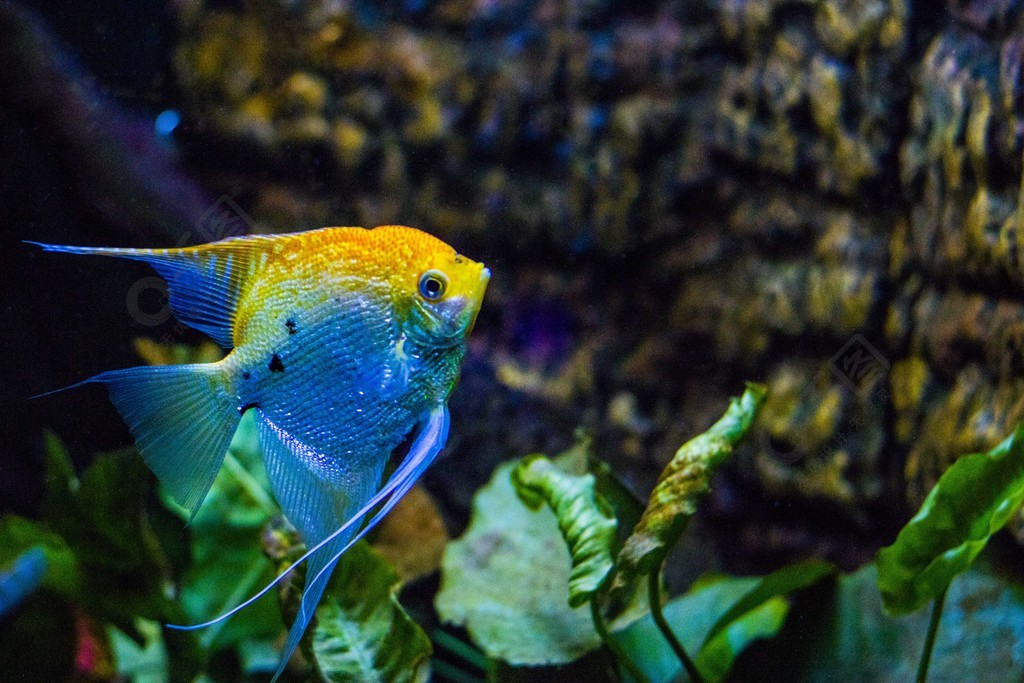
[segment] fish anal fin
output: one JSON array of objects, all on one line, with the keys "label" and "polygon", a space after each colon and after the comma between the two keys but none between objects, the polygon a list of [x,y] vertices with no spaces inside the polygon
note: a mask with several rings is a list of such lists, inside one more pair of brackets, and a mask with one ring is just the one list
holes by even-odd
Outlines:
[{"label": "fish anal fin", "polygon": [[[412,486],[442,449],[448,434],[448,413],[445,405],[439,405],[423,420],[407,455],[380,491],[376,491],[386,458],[384,454],[375,466],[357,474],[346,473],[343,487],[336,485],[325,486],[319,472],[307,465],[318,458],[314,451],[277,426],[265,414],[259,413],[260,433],[270,478],[279,502],[292,523],[300,530],[310,551],[304,590],[299,609],[284,646],[281,661],[273,680],[280,676],[310,623],[335,566],[343,553],[378,523]],[[383,504],[361,530],[358,521],[378,504]]]},{"label": "fish anal fin", "polygon": [[[263,411],[257,411],[257,420],[266,468],[275,496],[289,520],[299,531],[308,547],[312,547],[325,539],[352,518],[373,495],[379,485],[384,457],[379,465],[366,467],[361,471],[337,472],[317,467],[315,463],[324,462],[323,455],[279,427]],[[310,579],[324,571],[328,576],[337,560],[333,558],[359,529],[359,520],[308,557],[307,580],[299,611],[289,633],[282,658],[282,668],[298,645],[326,586],[327,580],[310,585]]]}]

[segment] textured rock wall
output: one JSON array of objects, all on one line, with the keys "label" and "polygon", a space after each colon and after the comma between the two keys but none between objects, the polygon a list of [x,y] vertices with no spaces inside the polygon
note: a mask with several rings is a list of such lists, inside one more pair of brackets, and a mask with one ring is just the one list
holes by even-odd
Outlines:
[{"label": "textured rock wall", "polygon": [[[897,522],[905,494],[914,505],[954,455],[995,444],[1023,414],[1024,276],[1016,249],[1022,179],[1021,72],[1024,61],[1024,17],[1007,2],[957,2],[737,0],[643,4],[630,11],[610,2],[360,3],[342,11],[325,2],[299,12],[286,3],[253,0],[233,10],[192,7],[183,13],[179,71],[187,102],[183,139],[196,168],[247,206],[266,230],[400,221],[430,227],[472,253],[490,258],[497,277],[479,328],[491,352],[483,364],[507,393],[475,407],[479,427],[456,445],[455,462],[470,463],[483,451],[506,457],[551,444],[543,435],[582,423],[599,430],[601,450],[644,486],[686,433],[706,425],[745,378],[766,381],[772,389],[760,429],[722,488],[712,517],[741,520],[731,537],[743,546],[797,552],[814,545],[838,558],[862,559]],[[472,391],[493,392],[470,368],[466,382]],[[774,503],[752,521],[752,507]],[[515,406],[524,394],[536,403]]]}]

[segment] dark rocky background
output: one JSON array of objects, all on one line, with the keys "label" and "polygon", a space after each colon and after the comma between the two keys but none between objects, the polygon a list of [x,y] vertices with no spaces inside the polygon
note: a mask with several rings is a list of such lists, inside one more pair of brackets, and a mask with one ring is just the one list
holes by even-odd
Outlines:
[{"label": "dark rocky background", "polygon": [[[129,442],[127,432],[96,387],[28,402],[24,398],[110,368],[138,364],[130,339],[199,340],[172,322],[143,326],[125,304],[133,284],[148,273],[127,264],[38,254],[19,239],[129,247],[200,243],[241,229],[277,233],[327,225],[403,223],[431,230],[495,272],[453,402],[453,436],[446,456],[425,478],[456,531],[466,523],[470,495],[502,459],[567,446],[580,425],[595,435],[597,451],[642,495],[681,441],[711,423],[747,378],[767,383],[771,394],[756,435],[718,479],[688,552],[694,565],[755,572],[812,552],[854,568],[887,543],[952,457],[996,444],[1024,414],[1024,266],[1018,253],[1024,145],[1024,12],[1013,2],[956,2],[739,0],[619,3],[605,1],[201,2],[0,3],[0,208],[4,224],[0,398],[7,430],[0,444],[0,507],[31,512],[38,488],[42,429],[55,428],[84,463],[95,450]],[[170,135],[155,135],[153,121],[165,109],[182,119]]]}]

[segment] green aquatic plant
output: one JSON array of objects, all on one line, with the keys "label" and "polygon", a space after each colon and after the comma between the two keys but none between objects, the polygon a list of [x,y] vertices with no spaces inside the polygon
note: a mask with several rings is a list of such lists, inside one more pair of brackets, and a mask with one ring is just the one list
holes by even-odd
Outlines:
[{"label": "green aquatic plant", "polygon": [[628,573],[650,574],[661,566],[668,551],[677,541],[697,509],[699,502],[710,490],[710,483],[716,469],[732,452],[734,448],[746,435],[766,395],[766,387],[748,382],[746,390],[741,397],[732,399],[726,413],[709,429],[681,446],[660,476],[641,519],[624,546],[619,557],[619,570]]},{"label": "green aquatic plant", "polygon": [[653,620],[693,681],[703,681],[700,670],[679,641],[662,613],[661,582],[661,567],[669,550],[678,540],[696,511],[700,500],[710,491],[710,483],[716,468],[732,453],[734,446],[742,440],[749,430],[766,394],[765,386],[749,383],[741,398],[731,400],[728,410],[711,428],[681,446],[661,474],[640,520],[623,547],[619,557],[619,568],[626,579],[637,574],[646,574],[648,578],[649,600]]},{"label": "green aquatic plant", "polygon": [[556,517],[560,532],[568,545],[572,566],[568,586],[570,607],[577,607],[589,602],[594,627],[600,638],[636,681],[643,681],[647,679],[629,656],[609,634],[597,596],[609,577],[614,566],[612,550],[617,524],[609,505],[595,490],[595,478],[591,473],[575,476],[561,471],[546,456],[534,455],[524,459],[511,471],[512,482],[518,496],[529,508],[536,509],[546,503]]},{"label": "green aquatic plant", "polygon": [[972,564],[993,535],[1008,523],[1024,502],[1024,423],[1001,443],[989,451],[962,456],[944,473],[928,495],[918,512],[899,533],[893,544],[880,550],[877,557],[878,585],[886,610],[895,615],[912,613],[932,600],[933,608],[917,678],[925,681],[947,590],[953,579]]},{"label": "green aquatic plant", "polygon": [[[109,651],[108,625],[141,645],[146,641],[146,624],[183,618],[180,605],[167,594],[167,584],[174,572],[173,562],[154,529],[154,518],[146,512],[146,492],[150,485],[149,475],[136,456],[124,451],[100,454],[89,468],[78,476],[62,443],[52,434],[45,435],[46,487],[38,521],[10,514],[0,518],[0,570],[4,570],[31,548],[41,549],[45,561],[39,564],[38,589],[9,615],[10,634],[0,641],[0,664],[7,675],[62,679],[68,677],[81,650]],[[46,633],[46,648],[20,646],[19,633]],[[89,660],[102,669],[103,656]],[[175,672],[185,676],[185,665]]]},{"label": "green aquatic plant", "polygon": [[[519,463],[513,460],[498,467],[487,484],[478,490],[474,497],[470,523],[464,535],[447,546],[442,559],[441,588],[435,599],[435,607],[444,621],[466,628],[472,639],[490,657],[516,665],[539,666],[574,662],[602,644],[593,626],[590,612],[584,604],[572,608],[569,603],[569,583],[572,561],[554,513],[546,505],[535,510],[523,504],[512,484],[512,473]],[[553,460],[570,476],[586,474],[586,459],[577,451],[572,451]]]},{"label": "green aquatic plant", "polygon": [[[689,591],[661,606],[660,567],[709,487],[714,471],[751,427],[766,390],[750,384],[742,397],[733,400],[721,421],[680,448],[662,476],[646,510],[634,500],[605,464],[592,457],[585,439],[556,459],[534,456],[502,466],[474,499],[473,517],[465,536],[449,545],[442,564],[442,587],[435,604],[442,619],[464,627],[488,655],[515,665],[560,664],[587,667],[588,654],[604,643],[630,680],[667,680],[684,668],[694,680],[722,680],[738,654],[755,639],[773,636],[781,627],[788,609],[790,594],[820,581],[834,570],[828,563],[813,561],[788,567],[760,580],[714,577],[700,581]],[[635,524],[634,533],[620,546],[615,537],[616,516]],[[647,594],[630,590],[634,577],[646,577]],[[609,622],[604,616],[609,604],[617,608]],[[698,654],[690,660],[681,641]],[[592,619],[588,620],[582,609],[589,602]]]},{"label": "green aquatic plant", "polygon": [[[203,621],[242,601],[275,576],[275,567],[282,572],[305,551],[269,493],[269,482],[263,469],[255,421],[243,419],[225,458],[225,465],[191,525],[193,560],[183,585],[182,600],[192,621]],[[429,668],[430,640],[399,604],[395,593],[401,585],[394,568],[362,541],[340,560],[316,613],[316,623],[300,644],[303,654],[322,680],[334,682],[393,681],[423,680]],[[271,672],[278,666],[273,641],[297,612],[302,584],[294,574],[280,590],[280,610],[270,594],[253,603],[244,618],[221,621],[199,633],[200,643],[208,650],[236,647],[249,673]],[[225,595],[224,586],[235,587]],[[166,505],[174,504],[165,496]]]},{"label": "green aquatic plant", "polygon": [[[224,466],[216,477],[204,503],[190,523],[188,541],[191,560],[182,577],[179,598],[190,622],[201,622],[216,616],[248,597],[275,576],[274,569],[261,548],[260,540],[263,529],[280,510],[268,492],[270,485],[262,468],[255,420],[244,415],[223,462]],[[283,625],[272,596],[265,596],[249,608],[247,618],[222,621],[196,634],[202,647],[209,651],[232,647],[251,639],[268,642],[278,635]],[[161,500],[167,508],[176,512],[184,522],[189,522],[189,512],[179,507],[161,487]]]},{"label": "green aquatic plant", "polygon": [[[363,541],[341,559],[301,650],[306,671],[324,681],[423,680],[433,671],[440,681],[530,680],[526,666],[560,665],[571,678],[603,681],[720,680],[751,675],[750,644],[771,638],[771,657],[799,678],[823,681],[839,671],[849,678],[903,680],[909,677],[971,678],[1005,670],[1008,681],[1024,667],[1024,588],[976,563],[989,540],[1024,503],[1024,424],[991,451],[963,456],[946,472],[891,547],[880,550],[876,563],[853,574],[837,576],[831,564],[811,558],[760,577],[701,576],[682,594],[663,600],[662,565],[710,488],[715,471],[755,423],[765,388],[751,384],[708,431],[684,443],[666,468],[645,507],[592,452],[587,438],[554,459],[536,455],[502,465],[476,496],[467,533],[446,547],[436,608],[443,620],[465,628],[472,643],[437,628],[428,636],[396,598],[403,582],[391,564]],[[244,616],[194,634],[162,628],[168,620],[205,620],[251,593],[302,554],[304,547],[270,495],[254,428],[244,419],[203,507],[184,531],[172,501],[147,495],[154,481],[132,451],[101,454],[78,475],[61,443],[53,435],[46,438],[47,487],[38,521],[10,515],[0,518],[0,607],[7,610],[0,634],[0,669],[17,676],[41,673],[56,680],[78,673],[107,681],[119,675],[139,681],[252,680],[277,668],[278,640],[297,610],[306,571],[301,567],[282,580],[278,597],[258,600]],[[797,619],[788,617],[807,593]]]},{"label": "green aquatic plant", "polygon": [[[600,666],[589,654],[605,644],[629,680],[671,680],[684,671],[691,680],[718,681],[727,676],[741,653],[754,640],[773,637],[786,642],[799,659],[788,662],[811,680],[827,680],[830,671],[856,678],[902,678],[912,662],[892,643],[909,644],[927,630],[925,654],[917,663],[919,681],[925,677],[942,613],[941,599],[954,576],[968,571],[956,598],[952,628],[959,632],[1007,615],[1024,614],[1024,589],[1000,586],[1000,580],[982,570],[968,570],[991,536],[1011,518],[1024,500],[1024,426],[992,451],[962,457],[943,477],[891,548],[881,550],[875,566],[827,581],[836,571],[830,563],[813,559],[787,566],[760,578],[705,577],[662,606],[660,568],[708,489],[716,466],[723,461],[753,424],[765,390],[752,385],[712,428],[682,446],[659,481],[643,514],[637,515],[608,468],[588,454],[585,441],[554,460],[535,456],[498,468],[490,483],[478,492],[469,529],[446,550],[436,605],[441,618],[466,628],[472,640],[491,657],[515,665],[559,664],[600,680]],[[941,672],[955,678],[959,670],[985,672],[985,668],[958,662],[964,657],[978,657],[1012,672],[1020,668],[1015,659],[985,649],[981,641],[942,645]],[[805,608],[798,623],[786,622],[792,600],[809,590],[816,591],[815,608]],[[1019,651],[1024,631],[1010,623],[998,637],[1005,655]],[[611,511],[620,521],[630,514],[636,528],[620,547],[612,533]],[[927,624],[915,617],[904,624],[885,617],[918,610],[930,599],[937,603]],[[647,601],[636,601],[628,589],[645,578]],[[601,612],[618,597],[620,611],[605,621]],[[990,609],[978,603],[981,595],[998,596]],[[598,616],[588,621],[582,607],[588,602]]]},{"label": "green aquatic plant", "polygon": [[604,584],[614,565],[611,552],[617,524],[608,504],[595,490],[595,478],[591,473],[575,476],[562,471],[545,456],[537,455],[525,458],[510,472],[517,495],[529,507],[535,510],[545,503],[552,509],[558,522],[560,531],[568,544],[572,565],[569,581],[569,605],[575,608],[589,601]]},{"label": "green aquatic plant", "polygon": [[[396,597],[401,582],[394,568],[365,541],[359,541],[339,562],[316,613],[316,621],[310,636],[304,639],[301,649],[321,680],[334,682],[349,681],[353,683],[379,682],[409,683],[426,680],[429,676],[432,645],[423,630],[405,611]],[[283,588],[283,611],[293,618],[299,607],[302,587],[293,582]],[[278,565],[285,569],[305,548],[300,543],[291,549],[286,541],[277,548],[280,558]],[[298,542],[294,534],[283,533],[279,525],[283,520],[274,524],[270,533]]]},{"label": "green aquatic plant", "polygon": [[[253,604],[242,619],[229,620],[192,635],[162,628],[161,623],[206,619],[239,601],[275,575],[275,563],[262,551],[261,537],[272,533],[280,516],[261,470],[254,426],[245,419],[204,504],[184,533],[173,516],[183,512],[164,495],[160,502],[147,499],[153,480],[136,454],[129,450],[101,455],[78,477],[61,442],[50,434],[46,437],[47,485],[39,522],[10,514],[0,518],[0,578],[16,571],[29,557],[35,576],[22,576],[38,586],[8,613],[10,628],[0,632],[0,664],[16,679],[43,671],[46,679],[67,680],[75,666],[89,666],[79,674],[109,680],[117,673],[137,681],[187,681],[217,669],[219,678],[254,676],[274,671],[279,655],[274,642],[285,631],[281,611],[271,595]],[[404,611],[394,595],[400,584],[393,568],[363,543],[344,557],[317,613],[317,625],[303,644],[307,661],[325,681],[423,680],[429,667],[430,643],[424,632]],[[232,675],[223,672],[223,654],[231,652],[240,669]],[[46,648],[23,646],[47,632]]]}]

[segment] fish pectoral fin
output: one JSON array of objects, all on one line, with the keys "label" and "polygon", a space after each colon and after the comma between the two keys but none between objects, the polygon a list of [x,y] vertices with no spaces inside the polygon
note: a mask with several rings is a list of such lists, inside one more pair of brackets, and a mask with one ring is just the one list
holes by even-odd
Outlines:
[{"label": "fish pectoral fin", "polygon": [[[282,673],[293,652],[299,644],[341,555],[383,518],[415,483],[443,447],[447,437],[449,421],[447,407],[440,404],[423,420],[408,454],[383,487],[374,494],[379,483],[385,458],[381,457],[378,465],[363,472],[347,472],[342,481],[335,481],[311,464],[323,461],[323,456],[278,426],[262,412],[258,411],[258,423],[268,476],[284,512],[302,534],[309,549],[306,581],[299,611],[289,633],[274,680]],[[360,520],[379,504],[383,504],[363,529],[359,529]]]},{"label": "fish pectoral fin", "polygon": [[167,281],[170,309],[180,321],[209,335],[223,348],[231,348],[233,344],[233,321],[238,298],[245,280],[256,271],[272,248],[275,240],[287,239],[287,236],[245,236],[194,247],[167,249],[98,248],[55,245],[29,242],[51,252],[119,257],[148,263]]}]

